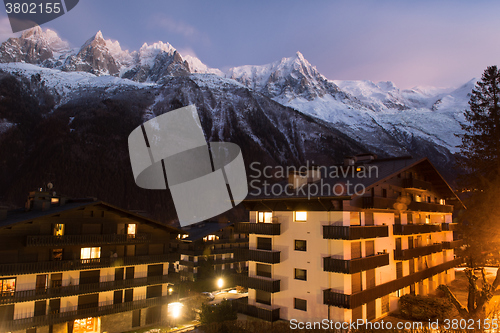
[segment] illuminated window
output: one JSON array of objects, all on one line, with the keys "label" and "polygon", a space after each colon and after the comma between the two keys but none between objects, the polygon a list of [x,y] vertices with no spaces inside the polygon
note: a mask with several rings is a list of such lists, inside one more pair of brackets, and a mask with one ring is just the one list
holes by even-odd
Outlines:
[{"label": "illuminated window", "polygon": [[0,289],[2,293],[3,296],[7,295],[11,295],[15,292],[16,286],[16,279],[14,278],[8,278],[6,279],[0,279]]},{"label": "illuminated window", "polygon": [[73,329],[73,333],[95,333],[100,332],[100,318],[96,318],[91,317],[87,318],[81,319],[76,319],[74,322]]},{"label": "illuminated window", "polygon": [[307,212],[303,211],[299,211],[295,212],[295,221],[299,222],[303,222],[307,221]]},{"label": "illuminated window", "polygon": [[81,251],[81,259],[93,259],[100,258],[101,247],[89,247],[87,248],[82,248]]},{"label": "illuminated window", "polygon": [[259,212],[258,215],[258,222],[261,223],[272,223],[272,212]]},{"label": "illuminated window", "polygon": [[136,234],[136,226],[138,225],[134,224],[128,224],[127,227],[127,233],[128,235],[132,235],[135,236]]},{"label": "illuminated window", "polygon": [[218,240],[219,238],[218,236],[214,235],[208,235],[204,237],[203,240],[206,241],[211,241]]},{"label": "illuminated window", "polygon": [[53,198],[55,197],[51,198],[51,202],[52,204],[56,204],[59,203],[59,198]]},{"label": "illuminated window", "polygon": [[440,205],[445,205],[446,203],[445,204],[445,199],[440,199],[439,202]]},{"label": "illuminated window", "polygon": [[420,195],[416,195],[415,197],[415,201],[418,202],[422,202],[422,199]]},{"label": "illuminated window", "polygon": [[54,236],[63,236],[64,234],[64,229],[65,225],[63,224],[56,224],[55,223],[53,232]]}]

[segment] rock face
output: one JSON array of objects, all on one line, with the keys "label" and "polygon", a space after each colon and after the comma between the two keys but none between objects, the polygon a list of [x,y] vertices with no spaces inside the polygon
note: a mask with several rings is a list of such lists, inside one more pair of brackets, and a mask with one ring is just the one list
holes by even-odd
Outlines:
[{"label": "rock face", "polygon": [[26,31],[18,38],[10,38],[0,46],[0,62],[4,63],[13,62],[22,62],[34,64],[41,64],[45,61],[56,60],[60,55],[70,51],[69,44],[66,42],[62,41],[54,31],[48,29],[44,32],[39,26]]},{"label": "rock face", "polygon": [[190,72],[188,63],[184,61],[180,53],[168,43],[159,42],[151,45],[144,44],[135,56],[132,68],[125,70],[122,77],[125,78],[140,82],[158,82],[162,77],[169,76],[176,76],[189,74]]},{"label": "rock face", "polygon": [[63,70],[68,71],[83,71],[98,75],[117,75],[119,72],[119,68],[115,60],[107,46],[106,42],[103,37],[100,30],[97,34],[85,42],[76,55],[69,56],[64,63]]}]

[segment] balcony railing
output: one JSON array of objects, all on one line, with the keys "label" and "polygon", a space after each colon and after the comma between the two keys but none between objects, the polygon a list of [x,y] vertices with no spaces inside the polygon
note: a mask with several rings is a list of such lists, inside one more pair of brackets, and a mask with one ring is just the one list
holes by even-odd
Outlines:
[{"label": "balcony railing", "polygon": [[164,296],[152,298],[144,299],[116,304],[111,304],[108,302],[102,302],[96,307],[92,307],[57,313],[47,315],[37,316],[20,319],[16,319],[0,323],[1,329],[20,330],[36,326],[46,326],[71,321],[77,319],[90,317],[103,316],[116,313],[128,311],[160,305],[168,303],[174,300],[177,296]]},{"label": "balcony railing", "polygon": [[394,225],[393,226],[393,231],[394,235],[405,235],[425,233],[438,232],[442,231],[441,230],[441,224],[406,224],[404,225],[400,224],[396,224]]},{"label": "balcony railing", "polygon": [[232,303],[235,308],[238,312],[267,321],[272,322],[276,321],[280,319],[280,308],[271,309],[267,309],[263,308],[253,305],[248,305],[248,299],[247,297],[243,299],[242,298],[235,300]]},{"label": "balcony railing", "polygon": [[255,223],[241,222],[237,224],[236,232],[253,234],[268,235],[280,235],[280,231],[281,223]]},{"label": "balcony railing", "polygon": [[30,301],[57,297],[61,297],[114,290],[119,289],[138,287],[148,285],[161,284],[171,282],[172,278],[169,279],[168,275],[156,276],[140,278],[130,279],[93,283],[87,283],[83,284],[80,280],[80,284],[68,286],[43,289],[38,289],[10,292],[12,293],[5,293],[0,294],[0,304],[5,304],[19,302]]},{"label": "balcony railing", "polygon": [[458,265],[462,262],[461,259],[455,259],[453,260],[415,273],[414,273],[399,279],[393,280],[369,289],[350,295],[335,292],[330,289],[324,290],[324,304],[344,308],[352,309],[389,294],[398,290],[404,288],[447,270],[452,268]]},{"label": "balcony railing", "polygon": [[280,280],[275,280],[266,278],[258,277],[251,277],[243,275],[235,274],[235,279],[236,284],[246,288],[256,289],[272,293],[280,292]]},{"label": "balcony railing", "polygon": [[388,230],[388,226],[380,225],[382,226],[323,226],[323,239],[338,239],[351,240],[372,238],[383,237],[388,237],[389,233]]},{"label": "balcony railing", "polygon": [[388,265],[389,263],[389,254],[385,253],[367,257],[348,260],[336,259],[329,257],[324,257],[324,271],[333,272],[339,273],[352,274]]},{"label": "balcony railing", "polygon": [[265,263],[274,264],[280,263],[280,251],[275,251],[257,250],[251,249],[249,250],[248,251],[248,259],[249,261],[253,261]]},{"label": "balcony railing", "polygon": [[443,223],[441,224],[442,228],[442,231],[454,231],[458,230],[459,225],[457,224],[459,223]]},{"label": "balcony railing", "polygon": [[410,178],[408,179],[403,179],[402,183],[404,188],[417,189],[430,191],[432,186],[430,182],[425,181],[417,179]]},{"label": "balcony railing", "polygon": [[84,259],[72,260],[51,261],[26,263],[4,264],[0,264],[0,275],[30,274],[59,271],[90,269],[106,267],[124,266],[165,262],[171,262],[179,260],[179,254],[171,253],[169,254],[152,255],[109,258]]},{"label": "balcony railing", "polygon": [[444,242],[442,243],[443,247],[443,249],[454,249],[462,246],[463,244],[463,239],[461,239],[457,240]]},{"label": "balcony railing", "polygon": [[451,213],[453,212],[453,206],[449,205],[443,205],[435,203],[418,202],[414,201],[408,205],[408,209],[410,210],[417,211],[432,212]]},{"label": "balcony railing", "polygon": [[109,234],[101,235],[95,234],[97,235],[65,235],[61,236],[45,235],[39,235],[27,236],[27,246],[53,246],[76,245],[94,245],[117,244],[125,243],[130,244],[149,242],[151,239],[151,234],[138,234],[134,235],[122,234]]},{"label": "balcony railing", "polygon": [[363,208],[366,209],[394,209],[394,205],[398,202],[394,199],[385,198],[381,197],[363,197]]},{"label": "balcony railing", "polygon": [[433,245],[418,247],[410,249],[400,250],[394,250],[394,260],[407,260],[418,257],[423,256],[442,251],[443,245],[441,244],[433,244]]}]

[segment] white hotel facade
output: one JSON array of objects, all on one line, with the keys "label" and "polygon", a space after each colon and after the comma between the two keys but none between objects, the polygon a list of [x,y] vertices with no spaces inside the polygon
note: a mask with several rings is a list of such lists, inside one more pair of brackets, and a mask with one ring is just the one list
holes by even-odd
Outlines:
[{"label": "white hotel facade", "polygon": [[[446,284],[454,279],[454,268],[458,263],[453,249],[461,245],[461,241],[452,239],[457,224],[452,222],[453,207],[449,202],[461,203],[449,186],[427,159],[401,158],[378,160],[372,155],[361,155],[347,160],[345,165],[353,167],[358,171],[369,166],[377,166],[378,174],[370,178],[350,179],[354,182],[362,182],[367,191],[362,195],[326,196],[306,197],[302,196],[256,197],[247,199],[245,203],[250,213],[249,223],[241,223],[239,227],[249,231],[249,277],[242,277],[240,283],[249,288],[248,304],[243,307],[243,312],[271,321],[278,320],[319,321],[325,319],[337,321],[347,321],[360,319],[375,320],[397,309],[399,296],[410,293],[424,295],[431,293],[441,284]],[[311,172],[300,177],[310,183],[317,182],[323,177],[318,173]]]}]

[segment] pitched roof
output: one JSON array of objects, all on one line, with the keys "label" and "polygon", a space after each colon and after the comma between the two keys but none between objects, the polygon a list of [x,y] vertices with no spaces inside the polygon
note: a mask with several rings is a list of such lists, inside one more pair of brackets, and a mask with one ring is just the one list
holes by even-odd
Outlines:
[{"label": "pitched roof", "polygon": [[182,233],[184,232],[180,229],[166,225],[154,220],[132,212],[120,208],[105,202],[92,199],[78,199],[74,200],[70,200],[65,204],[61,206],[52,205],[48,210],[26,210],[22,208],[13,210],[7,212],[7,217],[0,221],[0,228],[5,228],[21,222],[33,220],[39,218],[54,216],[66,211],[82,208],[82,207],[103,205],[112,209],[126,214],[137,219],[142,220],[147,223],[151,223],[166,229],[171,232]]}]

